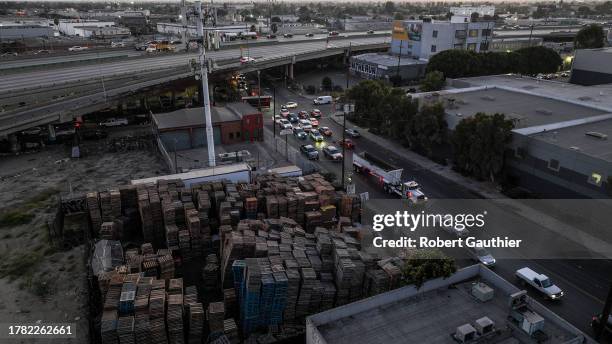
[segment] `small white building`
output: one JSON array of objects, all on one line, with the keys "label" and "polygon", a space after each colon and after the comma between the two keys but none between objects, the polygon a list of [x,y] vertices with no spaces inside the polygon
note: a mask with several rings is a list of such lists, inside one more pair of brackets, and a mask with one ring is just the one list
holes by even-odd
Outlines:
[{"label": "small white building", "polygon": [[90,28],[95,27],[99,28],[106,27],[111,27],[115,26],[115,22],[108,22],[92,20],[78,20],[74,21],[60,21],[58,25],[59,30],[61,34],[68,36],[76,36],[83,33],[83,30],[77,30],[80,28]]},{"label": "small white building", "polygon": [[109,38],[126,37],[130,35],[130,30],[126,28],[122,27],[99,27],[93,26],[91,27],[88,26],[84,27],[75,27],[75,36],[87,38]]},{"label": "small white building", "polygon": [[495,13],[495,6],[490,6],[485,5],[481,6],[454,6],[450,8],[450,12],[456,15],[470,16],[474,13],[478,13],[481,17],[486,15],[492,17]]}]

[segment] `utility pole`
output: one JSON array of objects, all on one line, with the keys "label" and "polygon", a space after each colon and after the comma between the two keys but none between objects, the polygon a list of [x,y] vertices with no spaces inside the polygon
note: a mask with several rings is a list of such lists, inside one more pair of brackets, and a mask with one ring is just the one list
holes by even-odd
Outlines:
[{"label": "utility pole", "polygon": [[216,165],[215,158],[214,142],[209,94],[208,77],[208,68],[206,58],[206,53],[204,45],[205,41],[203,26],[202,22],[203,18],[202,6],[201,1],[197,0],[195,3],[196,12],[198,13],[197,27],[199,35],[202,39],[202,43],[199,50],[200,66],[202,89],[202,98],[206,127],[206,133],[208,157],[208,163],[209,167],[213,167]]},{"label": "utility pole", "polygon": [[610,315],[612,308],[612,285],[611,283],[608,295],[605,303],[604,308],[599,320],[599,328],[595,329],[596,333],[595,334],[595,338],[598,342],[600,340],[604,332],[604,330],[607,325],[607,320]]},{"label": "utility pole", "polygon": [[528,46],[531,47],[532,37],[534,25],[533,22],[530,26],[530,30],[529,41]]},{"label": "utility pole", "polygon": [[349,44],[347,60],[347,64],[346,83],[346,90],[350,89],[349,88],[349,82],[350,74],[349,76],[350,70],[350,56],[352,47],[352,43],[350,40]]},{"label": "utility pole", "polygon": [[398,58],[398,63],[397,67],[396,76],[399,77],[400,67],[401,62],[402,46],[403,41],[400,39],[399,53]]},{"label": "utility pole", "polygon": [[261,74],[260,70],[257,70],[258,84],[258,111],[261,112],[261,94],[262,90],[261,89],[260,74]]},{"label": "utility pole", "polygon": [[273,136],[275,148],[275,152],[277,147],[276,142],[276,124],[275,120],[276,112],[275,107],[276,103],[275,98],[275,92],[276,90],[274,86],[273,89],[273,129]]}]

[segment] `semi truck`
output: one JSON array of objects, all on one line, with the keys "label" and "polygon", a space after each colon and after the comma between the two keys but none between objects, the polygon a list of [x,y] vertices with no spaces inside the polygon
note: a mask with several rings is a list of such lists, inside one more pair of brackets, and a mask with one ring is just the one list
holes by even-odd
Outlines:
[{"label": "semi truck", "polygon": [[355,173],[377,177],[379,184],[386,193],[398,195],[401,199],[408,199],[414,203],[419,204],[425,202],[427,198],[420,188],[420,186],[415,180],[406,181],[402,181],[402,177],[403,169],[391,165],[366,152],[358,154],[353,154],[353,166]]},{"label": "semi truck", "polygon": [[549,278],[545,274],[540,274],[531,269],[527,267],[525,267],[516,271],[515,275],[518,280],[523,284],[527,284],[531,286],[537,290],[541,293],[546,297],[552,300],[557,300],[561,298],[564,294],[562,290],[551,282]]},{"label": "semi truck", "polygon": [[159,180],[170,180],[181,179],[188,188],[193,184],[201,182],[228,180],[235,183],[242,182],[251,182],[251,167],[246,163],[237,163],[239,164],[225,165],[193,170],[188,172],[154,177],[135,180],[130,181],[132,185],[155,183]]}]

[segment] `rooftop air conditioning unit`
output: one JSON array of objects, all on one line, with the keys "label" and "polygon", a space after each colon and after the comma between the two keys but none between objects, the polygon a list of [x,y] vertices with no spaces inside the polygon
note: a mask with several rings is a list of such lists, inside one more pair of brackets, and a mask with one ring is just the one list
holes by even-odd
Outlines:
[{"label": "rooftop air conditioning unit", "polygon": [[522,313],[523,319],[519,326],[529,335],[533,335],[537,330],[543,330],[544,326],[544,318],[538,314],[534,312],[527,310]]},{"label": "rooftop air conditioning unit", "polygon": [[480,336],[485,335],[494,331],[495,327],[495,325],[493,321],[489,318],[485,316],[475,321],[475,327],[477,331],[477,332]]},{"label": "rooftop air conditioning unit", "polygon": [[527,304],[527,293],[524,289],[520,291],[510,295],[509,300],[509,306],[513,309],[517,309]]},{"label": "rooftop air conditioning unit", "polygon": [[461,343],[466,343],[476,338],[476,330],[472,325],[468,324],[465,324],[458,327],[457,326],[456,332],[454,336],[456,340],[457,340]]},{"label": "rooftop air conditioning unit", "polygon": [[490,300],[493,299],[494,295],[494,290],[484,283],[480,282],[479,283],[475,283],[472,287],[471,292],[474,297],[482,302],[485,302]]}]

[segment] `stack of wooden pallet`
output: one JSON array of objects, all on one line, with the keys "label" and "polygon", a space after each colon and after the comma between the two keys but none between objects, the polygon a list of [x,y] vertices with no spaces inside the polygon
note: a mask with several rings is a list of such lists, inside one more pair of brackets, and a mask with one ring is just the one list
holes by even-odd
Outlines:
[{"label": "stack of wooden pallet", "polygon": [[182,259],[186,262],[191,261],[192,257],[191,246],[190,242],[191,242],[190,234],[188,230],[180,230],[178,233],[178,244],[180,251]]},{"label": "stack of wooden pallet", "polygon": [[168,328],[168,332],[169,342],[172,344],[180,344],[184,343],[183,318],[183,297],[182,293],[180,294],[168,294],[168,306],[166,320]]},{"label": "stack of wooden pallet", "polygon": [[117,314],[116,310],[105,310],[102,315],[101,322],[101,338],[102,344],[114,344],[118,343],[117,326]]},{"label": "stack of wooden pallet", "polygon": [[160,271],[160,279],[163,280],[170,279],[174,277],[175,268],[174,267],[174,261],[171,255],[163,255],[158,258],[158,262]]},{"label": "stack of wooden pallet", "polygon": [[[149,309],[151,344],[166,344],[167,340],[165,320],[165,308],[166,296],[165,289],[153,289],[150,294],[150,302],[149,300],[150,307]],[[160,286],[156,282],[153,286]]]},{"label": "stack of wooden pallet", "polygon": [[134,331],[134,317],[130,315],[131,316],[123,316],[118,318],[117,325],[117,333],[119,340],[121,344],[135,344]]},{"label": "stack of wooden pallet", "polygon": [[111,221],[109,222],[103,222],[101,225],[100,231],[99,235],[101,239],[111,240],[115,240],[117,238],[118,234],[116,230],[116,223]]},{"label": "stack of wooden pallet", "polygon": [[207,319],[209,323],[209,329],[210,333],[224,332],[224,326],[225,310],[223,302],[213,302],[209,304],[207,311]]},{"label": "stack of wooden pallet", "polygon": [[98,196],[98,192],[88,192],[86,195],[86,203],[92,227],[93,233],[97,235],[100,229],[102,222],[102,218],[100,209],[99,204]]},{"label": "stack of wooden pallet", "polygon": [[224,333],[228,340],[230,344],[237,344],[241,341],[240,340],[238,333],[238,328],[234,319],[233,318],[229,318],[224,320]]},{"label": "stack of wooden pallet", "polygon": [[202,343],[203,330],[204,318],[204,310],[202,304],[199,302],[188,304],[187,311],[189,332],[188,337],[188,344],[198,344]]}]

